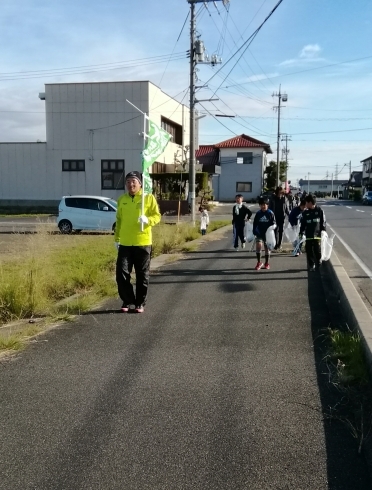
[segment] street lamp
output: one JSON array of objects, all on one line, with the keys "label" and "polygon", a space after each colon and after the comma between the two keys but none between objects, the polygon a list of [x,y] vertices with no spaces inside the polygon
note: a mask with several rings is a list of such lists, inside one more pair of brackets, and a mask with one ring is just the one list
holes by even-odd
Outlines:
[{"label": "street lamp", "polygon": [[310,192],[310,179],[309,181],[310,172],[308,172],[308,195]]}]

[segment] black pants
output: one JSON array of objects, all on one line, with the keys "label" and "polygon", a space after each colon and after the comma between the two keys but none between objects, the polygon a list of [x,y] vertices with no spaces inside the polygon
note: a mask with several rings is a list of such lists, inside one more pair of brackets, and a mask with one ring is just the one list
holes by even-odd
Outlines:
[{"label": "black pants", "polygon": [[[124,246],[120,245],[116,265],[116,278],[119,296],[125,305],[144,306],[146,302],[149,283],[150,263],[152,246]],[[131,282],[131,273],[134,267],[136,277],[136,295]]]},{"label": "black pants", "polygon": [[305,243],[305,248],[307,256],[307,262],[308,268],[312,268],[315,264],[315,266],[320,266],[321,254],[320,239],[307,239]]},{"label": "black pants", "polygon": [[275,249],[279,249],[281,247],[283,234],[284,224],[284,218],[282,217],[278,218],[276,218],[276,222],[277,226],[274,231],[275,231],[275,236],[276,242]]},{"label": "black pants", "polygon": [[233,232],[234,238],[234,248],[238,248],[239,238],[242,244],[246,242],[244,235],[245,223],[241,224],[234,223],[233,228],[234,228]]}]

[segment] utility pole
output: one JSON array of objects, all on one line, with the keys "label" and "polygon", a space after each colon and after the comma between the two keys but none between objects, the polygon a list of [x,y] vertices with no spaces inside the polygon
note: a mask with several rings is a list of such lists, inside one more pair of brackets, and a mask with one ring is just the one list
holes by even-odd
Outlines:
[{"label": "utility pole", "polygon": [[[210,63],[212,66],[223,61],[218,60],[216,56],[212,56],[210,60],[204,61],[204,46],[203,42],[199,40],[196,43],[196,27],[195,4],[200,3],[209,3],[213,1],[222,1],[225,6],[229,0],[186,0],[190,5],[190,85],[189,89],[190,93],[190,126],[189,171],[189,202],[191,213],[191,220],[194,225],[195,223],[195,206],[196,202],[195,169],[196,162],[195,157],[195,104],[198,102],[195,98],[195,93],[196,63]],[[215,99],[207,99],[211,101]]]},{"label": "utility pole", "polygon": [[285,181],[287,186],[288,178],[288,154],[290,151],[288,148],[288,141],[291,141],[290,136],[286,134],[285,137],[283,134],[282,141],[283,141],[287,142],[285,144],[285,150],[284,148],[283,152],[285,155],[286,167],[285,176]]},{"label": "utility pole", "polygon": [[279,93],[273,93],[272,96],[277,96],[278,98],[278,105],[273,108],[278,110],[278,120],[277,141],[277,170],[276,183],[276,187],[279,187],[280,162],[279,157],[280,134],[280,119],[281,101],[286,102],[287,100],[287,94],[281,94],[281,84],[279,87]]}]

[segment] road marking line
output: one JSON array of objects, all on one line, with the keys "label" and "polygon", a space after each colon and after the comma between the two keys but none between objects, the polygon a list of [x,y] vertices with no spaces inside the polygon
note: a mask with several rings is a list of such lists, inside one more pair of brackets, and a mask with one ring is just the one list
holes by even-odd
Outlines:
[{"label": "road marking line", "polygon": [[345,206],[349,209],[352,209],[352,207],[350,206]]},{"label": "road marking line", "polygon": [[372,272],[362,260],[350,247],[336,232],[331,226],[327,223],[329,227],[338,239],[348,251],[354,259],[370,279],[372,280]]},{"label": "road marking line", "polygon": [[355,211],[364,213],[366,211],[362,210],[357,209],[357,210]]}]

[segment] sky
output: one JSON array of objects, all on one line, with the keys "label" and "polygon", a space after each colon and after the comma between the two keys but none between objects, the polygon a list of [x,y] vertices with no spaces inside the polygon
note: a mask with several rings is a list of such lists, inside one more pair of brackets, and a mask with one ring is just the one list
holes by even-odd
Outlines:
[{"label": "sky", "polygon": [[[206,116],[199,120],[199,144],[215,144],[243,133],[269,144],[273,152],[268,158],[276,161],[278,126],[280,121],[280,157],[287,141],[289,171],[288,175],[293,184],[302,179],[348,178],[350,170],[362,170],[361,160],[372,156],[372,0],[284,0],[277,6],[280,0],[232,0],[226,5],[218,1],[196,4],[196,28],[209,56],[216,55],[222,62],[216,65],[198,64],[197,99],[218,99],[197,104],[198,113]],[[190,46],[190,6],[187,0],[108,0],[103,1],[89,0],[2,0],[0,11],[0,142],[45,141],[45,124],[44,103],[37,97],[47,83],[99,82],[133,80],[149,80],[171,96],[189,105],[189,61],[186,53]],[[281,103],[280,120],[278,116],[279,89],[289,100]]]}]

